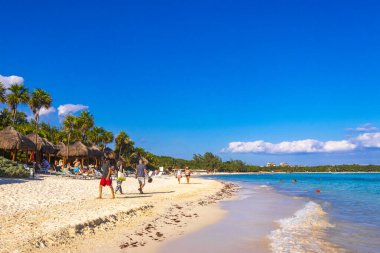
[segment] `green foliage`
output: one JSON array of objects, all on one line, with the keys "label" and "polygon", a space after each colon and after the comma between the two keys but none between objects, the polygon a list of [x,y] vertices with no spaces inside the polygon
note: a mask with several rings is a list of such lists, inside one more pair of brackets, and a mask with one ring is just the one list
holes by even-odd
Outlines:
[{"label": "green foliage", "polygon": [[248,172],[256,172],[260,171],[271,172],[284,172],[288,173],[301,172],[380,172],[380,165],[362,165],[354,164],[352,165],[332,165],[310,166],[303,166],[281,167],[262,167],[248,166]]},{"label": "green foliage", "polygon": [[9,92],[10,93],[6,95],[6,102],[10,108],[12,113],[13,120],[13,124],[15,124],[15,119],[17,111],[17,108],[19,104],[24,104],[28,103],[29,99],[29,93],[27,88],[25,88],[23,84],[13,84],[8,88]]},{"label": "green foliage", "polygon": [[98,147],[102,150],[104,150],[105,149],[107,144],[112,142],[114,137],[112,132],[108,131],[101,127],[93,127],[93,128],[89,130],[89,135],[88,133],[89,140],[90,142]]},{"label": "green foliage", "polygon": [[17,163],[17,162],[9,160],[3,157],[0,157],[0,177],[19,178],[25,178],[29,177],[29,173],[28,171],[24,169],[23,165]]},{"label": "green foliage", "polygon": [[167,156],[156,156],[151,154],[153,158],[151,164],[150,163],[151,168],[157,168],[161,166],[170,171],[177,167],[182,168],[187,166],[194,169],[222,172],[234,173],[251,172],[249,173],[268,172],[292,173],[299,172],[380,172],[380,165],[341,165],[305,166],[283,167],[278,166],[276,167],[263,167],[255,165],[248,165],[240,160],[232,160],[224,162],[217,156],[207,151],[203,156],[195,153],[192,160],[178,159]]},{"label": "green foliage", "polygon": [[91,114],[87,111],[82,111],[76,120],[77,128],[77,129],[80,133],[81,137],[81,141],[88,144],[88,138],[90,129],[94,126],[94,118],[92,114]]},{"label": "green foliage", "polygon": [[[3,129],[8,126],[12,125],[13,118],[11,111],[8,110],[10,109],[4,108],[0,113],[0,129]],[[15,123],[15,127],[22,125],[29,124],[27,120],[27,115],[23,112],[16,112]]]},{"label": "green foliage", "polygon": [[115,141],[115,151],[118,157],[123,157],[130,163],[131,156],[134,151],[134,143],[128,135],[123,131],[122,131],[116,136]]},{"label": "green foliage", "polygon": [[0,103],[6,103],[6,89],[2,82],[0,82]]},{"label": "green foliage", "polygon": [[29,107],[33,113],[35,117],[35,120],[38,124],[40,111],[42,108],[49,109],[52,103],[52,99],[50,95],[45,91],[39,88],[36,88],[31,94],[31,96],[28,102]]},{"label": "green foliage", "polygon": [[[8,126],[12,125],[21,133],[25,135],[36,132],[42,137],[56,144],[60,142],[68,143],[72,144],[76,141],[81,141],[86,145],[95,145],[103,151],[109,143],[113,142],[114,136],[112,132],[108,131],[102,127],[95,126],[94,116],[87,111],[82,111],[78,116],[72,115],[67,115],[61,127],[52,126],[45,123],[39,123],[39,113],[42,108],[48,109],[52,103],[52,98],[48,93],[41,89],[35,89],[30,96],[27,88],[22,84],[12,84],[7,90],[1,82],[0,85],[0,103],[6,103],[10,109],[5,108],[0,113],[0,130]],[[220,157],[210,152],[203,154],[194,154],[192,160],[179,159],[167,156],[158,156],[136,146],[126,132],[122,131],[115,137],[115,151],[117,158],[121,158],[129,164],[138,163],[138,158],[143,157],[149,161],[148,167],[151,169],[156,169],[161,166],[168,170],[178,167],[183,168],[187,166],[193,169],[227,172],[298,172],[380,172],[380,166],[372,165],[363,166],[361,165],[320,166],[304,167],[261,167],[253,165],[248,165],[240,160],[232,160],[224,162]],[[0,157],[0,176],[17,177],[27,177],[28,173],[18,164],[7,159]],[[27,115],[23,112],[18,112],[17,108],[19,104],[28,104],[34,115],[34,119],[28,122]]]}]

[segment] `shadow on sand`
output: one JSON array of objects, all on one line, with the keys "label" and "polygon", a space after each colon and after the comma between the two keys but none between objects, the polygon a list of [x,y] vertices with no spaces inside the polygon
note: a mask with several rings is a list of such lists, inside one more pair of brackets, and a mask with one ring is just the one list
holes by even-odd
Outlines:
[{"label": "shadow on sand", "polygon": [[12,178],[0,178],[0,185],[9,184],[16,184],[25,183],[29,181],[37,181],[44,180],[39,178],[29,179]]},{"label": "shadow on sand", "polygon": [[[144,192],[144,194],[166,194],[173,193],[176,191],[161,192],[150,192],[146,191],[148,192]],[[130,195],[140,195],[140,193],[127,193]]]},{"label": "shadow on sand", "polygon": [[141,195],[137,196],[127,196],[123,197],[125,196],[121,197],[115,197],[118,198],[123,198],[127,199],[136,198],[141,198],[152,197],[152,196],[148,194],[150,193],[144,194],[142,194],[138,193]]}]

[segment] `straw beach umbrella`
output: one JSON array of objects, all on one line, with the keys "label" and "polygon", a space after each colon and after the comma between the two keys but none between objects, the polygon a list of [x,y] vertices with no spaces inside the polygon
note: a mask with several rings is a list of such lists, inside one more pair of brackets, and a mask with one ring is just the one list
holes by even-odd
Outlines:
[{"label": "straw beach umbrella", "polygon": [[[55,149],[53,144],[49,142],[46,138],[42,138],[38,135],[36,133],[32,133],[25,136],[30,139],[35,145],[37,145],[37,150],[40,151],[41,151],[46,154],[53,154],[57,152],[57,150]],[[37,139],[37,143],[36,142]]]},{"label": "straw beach umbrella", "polygon": [[56,148],[54,144],[53,144],[48,140],[45,138],[43,138],[44,141],[46,145],[45,144],[45,149],[46,153],[51,154],[55,154],[60,150]]},{"label": "straw beach umbrella", "polygon": [[89,150],[82,142],[78,141],[75,142],[75,143],[65,147],[62,149],[60,149],[57,155],[65,158],[66,157],[67,159],[71,157],[82,158],[82,166],[83,164],[83,160],[89,156]]},{"label": "straw beach umbrella", "polygon": [[43,152],[48,154],[48,156],[49,164],[51,161],[51,155],[54,155],[60,150],[56,148],[54,144],[53,144],[45,138],[43,138],[44,142],[45,142],[45,146],[43,150]]},{"label": "straw beach umbrella", "polygon": [[66,146],[63,142],[59,142],[56,146],[55,144],[54,147],[57,151],[58,152],[66,147]]},{"label": "straw beach umbrella", "polygon": [[94,165],[98,166],[98,159],[99,159],[103,156],[103,152],[98,149],[94,144],[93,146],[92,146],[88,148],[89,150],[89,156],[93,158],[95,158],[95,160],[96,164]]},{"label": "straw beach umbrella", "polygon": [[110,159],[115,159],[116,157],[116,153],[110,148],[106,147],[104,150],[104,156]]},{"label": "straw beach umbrella", "polygon": [[[48,159],[50,163],[50,158],[51,154],[57,153],[53,146],[47,139],[43,138],[41,138],[38,134],[34,133],[32,133],[25,136],[32,141],[37,147],[36,151],[41,152],[48,155]],[[38,161],[40,157],[38,155],[37,161]]]},{"label": "straw beach umbrella", "polygon": [[0,131],[0,149],[9,150],[11,151],[12,159],[14,161],[18,150],[27,151],[36,149],[35,148],[35,144],[29,139],[15,130],[12,126],[10,126]]},{"label": "straw beach umbrella", "polygon": [[[32,133],[25,136],[36,145],[37,145],[37,150],[40,151],[41,151],[44,146],[45,146],[45,142],[44,141],[40,136],[35,133]],[[37,139],[37,144],[36,142]]]},{"label": "straw beach umbrella", "polygon": [[69,145],[68,149],[66,146],[62,149],[61,148],[57,155],[59,156],[66,157],[88,157],[89,155],[89,150],[82,142],[78,141],[77,141],[73,144]]},{"label": "straw beach umbrella", "polygon": [[103,152],[99,150],[96,146],[92,146],[88,148],[89,150],[89,156],[92,157],[99,157],[103,156]]}]

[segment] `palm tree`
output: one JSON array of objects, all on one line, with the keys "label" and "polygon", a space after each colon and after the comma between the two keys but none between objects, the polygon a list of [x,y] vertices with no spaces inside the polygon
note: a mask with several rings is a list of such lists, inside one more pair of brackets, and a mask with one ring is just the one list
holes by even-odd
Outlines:
[{"label": "palm tree", "polygon": [[105,149],[107,144],[112,142],[114,140],[114,136],[112,132],[110,131],[105,131],[102,136],[102,140],[103,152]]},{"label": "palm tree", "polygon": [[87,143],[88,136],[87,136],[89,131],[94,125],[94,118],[92,114],[89,113],[91,112],[86,111],[82,111],[78,117],[77,116],[78,130],[80,131],[81,135],[81,139],[83,143]]},{"label": "palm tree", "polygon": [[21,103],[25,103],[24,104],[28,103],[29,97],[28,89],[23,86],[25,85],[21,84],[13,84],[7,89],[11,92],[10,93],[6,95],[6,102],[10,108],[12,112],[13,118],[13,123],[14,125],[18,105]]},{"label": "palm tree", "polygon": [[66,161],[68,162],[69,151],[70,139],[71,135],[75,128],[77,124],[77,119],[75,116],[71,115],[67,115],[63,123],[63,127],[65,131],[68,135],[67,140],[67,159]]},{"label": "palm tree", "polygon": [[6,103],[6,93],[5,95],[6,89],[2,82],[0,82],[0,103]]},{"label": "palm tree", "polygon": [[105,132],[106,132],[104,128],[100,127],[93,127],[89,132],[89,138],[91,142],[99,148],[101,143],[102,143],[102,138]]},{"label": "palm tree", "polygon": [[39,123],[40,111],[42,108],[49,109],[52,103],[52,99],[50,95],[45,91],[41,89],[37,88],[32,92],[31,97],[28,104],[30,108],[34,115],[35,124],[36,144],[36,148],[35,153],[36,151],[36,157],[40,157],[38,155],[37,145],[38,135],[38,129]]},{"label": "palm tree", "polygon": [[115,151],[119,150],[119,159],[124,153],[128,153],[125,155],[129,155],[133,147],[134,143],[127,134],[123,131],[121,131],[117,136],[115,139],[115,145],[116,143]]},{"label": "palm tree", "polygon": [[[1,129],[6,127],[12,125],[13,121],[13,117],[12,113],[8,108],[4,108],[0,113],[0,127]],[[17,131],[20,131],[20,127],[21,128],[25,125],[29,125],[27,118],[27,116],[24,112],[20,112],[18,110],[15,116],[14,125]]]}]

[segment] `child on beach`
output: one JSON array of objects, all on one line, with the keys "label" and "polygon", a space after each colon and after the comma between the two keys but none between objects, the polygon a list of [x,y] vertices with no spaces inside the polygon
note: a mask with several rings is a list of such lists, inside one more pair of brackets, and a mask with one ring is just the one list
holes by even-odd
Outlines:
[{"label": "child on beach", "polygon": [[115,195],[120,189],[120,193],[123,194],[122,189],[122,182],[125,181],[125,177],[122,164],[119,162],[118,161],[117,168],[117,185],[115,191]]},{"label": "child on beach", "polygon": [[180,183],[180,181],[182,177],[182,172],[180,168],[178,168],[176,172],[176,177],[178,180],[179,185]]}]

